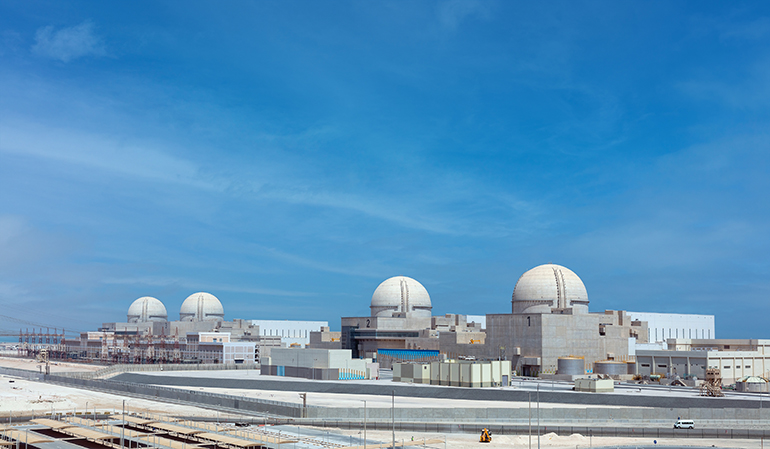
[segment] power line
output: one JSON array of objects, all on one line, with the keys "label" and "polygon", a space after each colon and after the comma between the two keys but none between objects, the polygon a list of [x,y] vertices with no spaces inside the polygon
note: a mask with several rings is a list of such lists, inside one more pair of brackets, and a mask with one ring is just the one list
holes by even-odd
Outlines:
[{"label": "power line", "polygon": [[56,329],[60,329],[64,332],[79,334],[81,332],[77,330],[66,329],[59,326],[54,326],[47,324],[39,323],[13,317],[6,315],[0,314],[0,319],[8,320],[16,323],[21,324],[27,325],[40,328]]}]

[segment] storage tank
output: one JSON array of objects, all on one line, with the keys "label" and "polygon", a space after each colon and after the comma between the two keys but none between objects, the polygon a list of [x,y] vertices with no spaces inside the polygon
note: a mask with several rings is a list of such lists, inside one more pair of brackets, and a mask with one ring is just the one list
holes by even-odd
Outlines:
[{"label": "storage tank", "polygon": [[764,393],[768,392],[768,383],[767,379],[761,377],[753,376],[746,376],[736,381],[736,391],[747,392]]},{"label": "storage tank", "polygon": [[585,361],[583,357],[560,357],[557,361],[557,374],[562,375],[585,375]]},{"label": "storage tank", "polygon": [[594,368],[593,372],[596,374],[617,375],[625,375],[627,372],[627,364],[623,362],[608,360],[610,361],[596,361],[594,364]]},{"label": "storage tank", "polygon": [[636,375],[637,373],[637,366],[635,361],[627,361],[627,374],[632,375]]}]

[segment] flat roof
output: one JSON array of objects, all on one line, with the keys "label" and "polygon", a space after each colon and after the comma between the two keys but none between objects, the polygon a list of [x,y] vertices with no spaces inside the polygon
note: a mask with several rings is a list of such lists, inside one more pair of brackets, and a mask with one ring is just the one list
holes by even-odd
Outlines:
[{"label": "flat roof", "polygon": [[186,435],[192,435],[205,432],[201,429],[195,429],[187,427],[180,426],[175,424],[167,423],[155,422],[147,425],[151,427],[179,434]]},{"label": "flat roof", "polygon": [[145,425],[156,422],[158,421],[156,420],[147,419],[134,416],[126,415],[111,415],[111,418],[121,420],[135,424]]},{"label": "flat roof", "polygon": [[203,433],[196,435],[196,437],[205,439],[233,446],[241,447],[246,448],[263,446],[262,442],[252,441],[221,434],[215,433]]},{"label": "flat roof", "polygon": [[97,440],[111,440],[116,438],[120,438],[114,435],[95,430],[73,426],[61,430],[65,433],[68,433],[77,436],[88,439]]},{"label": "flat roof", "polygon": [[33,419],[32,422],[38,424],[43,425],[49,427],[53,429],[62,429],[68,427],[72,427],[73,425],[72,423],[45,418],[40,418],[38,419]]},{"label": "flat roof", "polygon": [[228,428],[223,430],[224,432],[231,433],[245,433],[249,439],[257,440],[263,442],[278,444],[291,443],[298,441],[294,439],[278,439],[278,437],[257,433],[248,430],[244,430],[235,428]]},{"label": "flat roof", "polygon": [[51,442],[55,441],[49,438],[40,436],[35,434],[28,431],[13,430],[5,429],[4,434],[9,437],[16,441],[23,442],[27,444],[34,444],[47,442]]},{"label": "flat roof", "polygon": [[198,447],[197,445],[178,441],[170,439],[163,437],[152,435],[145,435],[137,438],[138,440],[145,441],[153,445],[157,445],[169,447],[173,449],[188,449]]}]

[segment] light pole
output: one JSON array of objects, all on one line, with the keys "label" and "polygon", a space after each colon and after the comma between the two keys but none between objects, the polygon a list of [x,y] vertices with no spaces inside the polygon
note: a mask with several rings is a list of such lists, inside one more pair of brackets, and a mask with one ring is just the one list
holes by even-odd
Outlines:
[{"label": "light pole", "polygon": [[531,449],[531,392],[528,392],[528,429],[529,449]]},{"label": "light pole", "polygon": [[122,419],[121,434],[120,441],[120,445],[121,449],[123,449],[124,445],[124,438],[125,418],[125,400],[123,400],[122,413],[121,417]]},{"label": "light pole", "polygon": [[393,449],[395,449],[395,406],[394,408],[395,400],[395,390],[393,390],[392,393],[392,445]]},{"label": "light pole", "polygon": [[364,449],[366,449],[366,444],[367,444],[366,440],[367,420],[367,407],[366,400],[363,400],[364,406],[364,424],[363,431],[364,445]]},{"label": "light pole", "polygon": [[537,389],[537,443],[538,449],[540,449],[540,422],[539,417],[540,419],[539,412],[539,388],[540,384],[538,382]]}]

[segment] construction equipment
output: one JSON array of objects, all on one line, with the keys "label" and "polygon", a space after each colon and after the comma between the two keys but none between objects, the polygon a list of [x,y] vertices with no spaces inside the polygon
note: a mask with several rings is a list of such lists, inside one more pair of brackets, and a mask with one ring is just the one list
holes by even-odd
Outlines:
[{"label": "construction equipment", "polygon": [[483,428],[481,433],[480,440],[481,443],[490,443],[492,439],[491,437],[491,433],[487,428]]},{"label": "construction equipment", "polygon": [[700,386],[700,396],[724,397],[724,393],[722,391],[722,384],[721,371],[718,369],[706,369],[706,379]]}]

